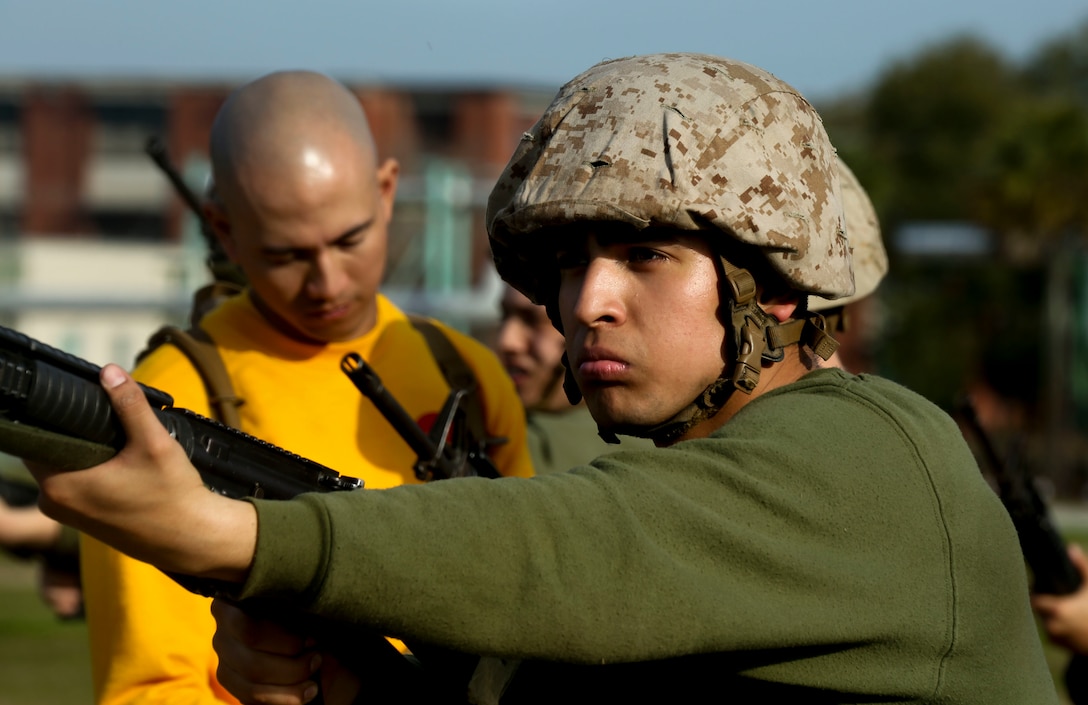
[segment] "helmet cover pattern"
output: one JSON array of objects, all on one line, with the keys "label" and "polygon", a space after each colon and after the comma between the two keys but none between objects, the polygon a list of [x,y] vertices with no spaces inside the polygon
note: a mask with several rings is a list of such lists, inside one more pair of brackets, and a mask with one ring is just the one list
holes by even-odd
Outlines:
[{"label": "helmet cover pattern", "polygon": [[624,222],[636,228],[659,227],[726,236],[759,249],[773,269],[796,291],[833,299],[850,295],[854,290],[835,155],[817,112],[796,90],[762,69],[740,62],[707,55],[678,53],[630,57],[599,63],[565,85],[530,132],[526,133],[489,197],[486,221],[496,265],[502,277],[537,303],[547,303],[551,273],[540,262],[549,245],[538,236],[541,229],[589,221]]}]

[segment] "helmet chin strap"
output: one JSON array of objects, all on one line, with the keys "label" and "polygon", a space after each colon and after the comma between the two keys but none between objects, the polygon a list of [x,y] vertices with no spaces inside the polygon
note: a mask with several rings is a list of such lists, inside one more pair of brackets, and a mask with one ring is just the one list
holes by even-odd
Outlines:
[{"label": "helmet chin strap", "polygon": [[[618,434],[652,439],[658,445],[668,445],[680,438],[690,429],[717,414],[736,389],[750,395],[758,385],[763,361],[773,363],[783,361],[786,347],[799,343],[807,344],[821,359],[828,360],[837,348],[839,343],[827,332],[827,324],[818,312],[804,312],[801,317],[781,322],[758,306],[756,281],[747,269],[737,267],[720,256],[725,280],[730,288],[729,305],[731,337],[727,360],[733,360],[731,370],[728,361],[721,374],[690,403],[673,416],[660,424],[649,426],[628,424],[598,430],[602,439],[610,443],[619,443]],[[582,399],[571,373],[568,359],[564,354],[563,363],[565,369],[564,390],[573,405]]]}]

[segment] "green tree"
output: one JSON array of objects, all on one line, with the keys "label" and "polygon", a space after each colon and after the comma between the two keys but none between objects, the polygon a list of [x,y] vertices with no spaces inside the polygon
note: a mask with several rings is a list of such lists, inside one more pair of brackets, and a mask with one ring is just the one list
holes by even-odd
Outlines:
[{"label": "green tree", "polygon": [[1038,92],[1051,94],[1088,106],[1088,19],[1079,28],[1045,43],[1028,62],[1024,72],[1027,80]]},{"label": "green tree", "polygon": [[1001,237],[1006,257],[1013,261],[1036,261],[1049,255],[1059,238],[1088,234],[1088,104],[1082,104],[1065,99],[1041,99],[1011,109],[1004,124],[986,145],[978,166],[978,177],[969,187],[969,214],[974,221],[987,226]]},{"label": "green tree", "polygon": [[[954,37],[891,64],[868,90],[821,107],[831,138],[871,195],[890,245],[891,269],[880,295],[884,317],[876,353],[879,369],[945,406],[974,379],[985,378],[996,391],[1026,408],[1042,437],[1078,448],[1070,410],[1083,409],[1088,420],[1088,367],[1081,373],[1088,329],[1076,323],[1088,317],[1088,112],[1088,23],[1046,43],[1020,66],[986,43],[968,36]],[[949,221],[983,227],[995,235],[993,251],[984,257],[908,257],[893,247],[901,225],[930,221]],[[1073,466],[1054,454],[1047,466],[1057,480]]]},{"label": "green tree", "polygon": [[889,226],[912,220],[963,220],[969,215],[965,197],[978,173],[978,162],[995,133],[1001,130],[1008,108],[1027,98],[1018,74],[996,50],[975,38],[961,37],[925,49],[919,56],[892,66],[876,83],[866,111],[867,148],[872,158],[879,160],[890,184],[888,196],[882,204],[884,220]]}]

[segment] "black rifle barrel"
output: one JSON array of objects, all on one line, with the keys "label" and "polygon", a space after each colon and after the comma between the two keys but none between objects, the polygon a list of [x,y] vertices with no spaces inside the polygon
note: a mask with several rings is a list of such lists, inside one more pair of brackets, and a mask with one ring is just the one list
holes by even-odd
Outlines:
[{"label": "black rifle barrel", "polygon": [[152,137],[147,140],[144,150],[166,176],[173,186],[176,192],[185,202],[188,208],[203,222],[202,206],[196,195],[175,168],[170,160],[163,142],[157,137]]},{"label": "black rifle barrel", "polygon": [[458,476],[462,472],[450,460],[443,455],[437,446],[386,388],[375,370],[358,353],[349,353],[341,360],[341,369],[364,395],[371,401],[399,435],[404,439],[419,459],[418,465],[422,464],[431,466],[442,476],[446,478]]},{"label": "black rifle barrel", "polygon": [[[0,415],[10,420],[121,450],[125,442],[124,430],[98,380],[100,367],[38,342],[16,331],[0,326]],[[173,401],[169,395],[152,387],[141,385],[158,418],[183,448],[209,488],[231,497],[251,496],[284,499],[309,491],[351,490],[362,486],[360,481],[237,430],[187,410],[172,407]]]}]

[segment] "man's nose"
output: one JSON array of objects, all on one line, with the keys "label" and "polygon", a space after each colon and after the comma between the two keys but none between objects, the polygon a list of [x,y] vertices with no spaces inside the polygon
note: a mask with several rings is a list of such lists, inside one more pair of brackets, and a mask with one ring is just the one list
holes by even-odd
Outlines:
[{"label": "man's nose", "polygon": [[496,339],[496,347],[499,352],[509,354],[523,352],[527,346],[528,332],[526,324],[514,316],[510,316],[501,322]]},{"label": "man's nose", "polygon": [[316,253],[312,259],[306,283],[306,290],[309,297],[317,299],[335,299],[344,288],[349,276],[333,251],[323,250]]},{"label": "man's nose", "polygon": [[623,302],[623,278],[620,265],[612,259],[598,257],[590,259],[583,272],[573,310],[576,319],[581,325],[592,326],[607,323],[615,324],[622,323],[625,318],[625,308]]}]

